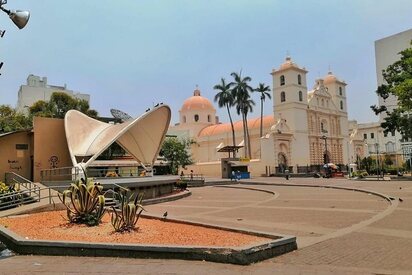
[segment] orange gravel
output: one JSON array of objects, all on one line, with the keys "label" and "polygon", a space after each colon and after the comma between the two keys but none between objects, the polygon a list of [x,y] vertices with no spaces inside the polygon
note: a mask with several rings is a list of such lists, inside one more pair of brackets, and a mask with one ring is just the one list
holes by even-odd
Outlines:
[{"label": "orange gravel", "polygon": [[208,228],[200,226],[196,226],[153,219],[140,218],[137,224],[138,229],[132,232],[118,233],[115,232],[110,222],[110,215],[106,213],[100,225],[92,227],[68,223],[66,215],[66,211],[52,211],[11,217],[0,218],[0,224],[21,236],[33,240],[48,240],[90,242],[115,243],[127,244],[131,243],[151,245],[179,245],[202,246],[237,247],[271,240],[266,238],[222,230]]}]

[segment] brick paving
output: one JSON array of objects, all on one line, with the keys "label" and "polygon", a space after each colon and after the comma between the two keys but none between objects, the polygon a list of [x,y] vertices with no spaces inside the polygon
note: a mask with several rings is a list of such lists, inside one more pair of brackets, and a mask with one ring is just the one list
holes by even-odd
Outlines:
[{"label": "brick paving", "polygon": [[216,187],[192,188],[192,196],[177,201],[148,206],[147,210],[151,214],[162,215],[166,210],[171,217],[246,228],[277,233],[296,235],[300,247],[297,251],[250,266],[238,266],[204,262],[169,260],[60,257],[30,256],[16,256],[0,259],[0,274],[217,274],[397,274],[412,274],[412,182],[405,181],[399,182],[366,182],[326,179],[292,179],[288,181],[281,178],[260,178],[253,180],[271,184],[281,184],[333,185],[366,189],[402,198],[393,211],[387,211],[390,205],[387,201],[379,197],[365,193],[325,188],[298,187],[294,186],[253,185],[249,187],[273,191],[276,195],[248,190]]}]

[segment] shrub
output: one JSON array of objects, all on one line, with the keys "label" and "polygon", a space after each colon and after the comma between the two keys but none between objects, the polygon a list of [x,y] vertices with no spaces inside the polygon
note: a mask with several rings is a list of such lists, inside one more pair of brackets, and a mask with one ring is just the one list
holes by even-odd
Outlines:
[{"label": "shrub", "polygon": [[111,222],[116,232],[122,232],[135,230],[136,225],[139,218],[141,214],[144,209],[141,203],[143,199],[144,193],[136,196],[132,202],[133,193],[129,198],[126,194],[119,194],[121,203],[119,212],[112,206],[113,212],[111,218]]},{"label": "shrub", "polygon": [[67,209],[67,217],[71,223],[79,223],[94,226],[99,224],[105,212],[105,198],[102,192],[103,190],[103,186],[90,180],[82,178],[74,183],[73,182],[67,191],[66,189],[60,197],[59,193],[59,198],[66,207]]},{"label": "shrub", "polygon": [[183,190],[187,189],[187,181],[183,179],[180,179],[176,181],[175,186],[177,188]]}]

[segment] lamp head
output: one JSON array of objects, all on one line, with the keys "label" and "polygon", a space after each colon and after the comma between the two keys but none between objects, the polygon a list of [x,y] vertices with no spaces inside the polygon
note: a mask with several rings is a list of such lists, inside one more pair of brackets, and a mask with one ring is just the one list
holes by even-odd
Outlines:
[{"label": "lamp head", "polygon": [[9,16],[10,18],[19,29],[23,29],[26,25],[28,22],[30,17],[30,13],[27,11],[15,10],[17,11],[10,11]]}]

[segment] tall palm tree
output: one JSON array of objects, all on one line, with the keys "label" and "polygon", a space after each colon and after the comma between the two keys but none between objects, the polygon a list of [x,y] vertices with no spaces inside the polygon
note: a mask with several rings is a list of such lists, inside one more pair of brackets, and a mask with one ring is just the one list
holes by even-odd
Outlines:
[{"label": "tall palm tree", "polygon": [[245,155],[250,158],[251,156],[250,144],[250,140],[248,140],[247,113],[246,110],[248,110],[247,105],[252,103],[254,104],[253,100],[250,99],[250,93],[253,92],[253,88],[248,84],[252,79],[248,76],[242,78],[241,73],[232,72],[231,75],[234,79],[234,82],[230,83],[233,84],[232,93],[234,100],[234,104],[236,107],[237,113],[242,116],[243,128],[245,148]]},{"label": "tall palm tree", "polygon": [[[218,90],[219,92],[215,95],[214,100],[214,101],[218,103],[219,108],[221,108],[226,107],[230,121],[232,133],[233,146],[236,146],[236,143],[235,134],[233,122],[230,111],[230,107],[232,107],[234,103],[234,99],[231,92],[231,88],[232,84],[230,83],[226,83],[225,79],[221,77],[221,82],[213,87],[214,90]],[[236,157],[235,151],[233,151],[233,157]]]},{"label": "tall palm tree", "polygon": [[265,85],[264,83],[259,83],[258,87],[253,91],[260,93],[261,108],[260,127],[260,137],[262,137],[263,133],[263,102],[265,101],[266,97],[270,99],[271,99],[271,96],[269,92],[270,91],[270,87]]},{"label": "tall palm tree", "polygon": [[255,103],[250,97],[243,102],[243,111],[245,118],[246,133],[247,137],[248,147],[248,154],[250,159],[251,157],[251,145],[249,132],[248,127],[247,115],[249,112],[253,112],[253,107],[255,104]]}]

